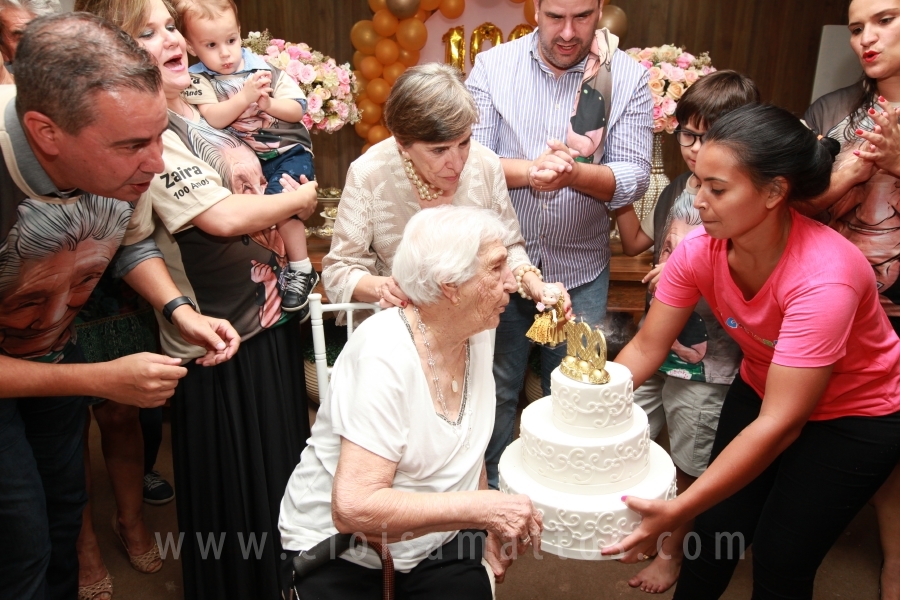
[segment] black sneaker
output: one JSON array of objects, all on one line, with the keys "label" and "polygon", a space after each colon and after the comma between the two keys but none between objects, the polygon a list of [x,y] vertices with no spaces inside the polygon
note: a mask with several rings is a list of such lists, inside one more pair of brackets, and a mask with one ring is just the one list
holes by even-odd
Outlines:
[{"label": "black sneaker", "polygon": [[152,471],[144,475],[143,484],[143,498],[144,502],[152,505],[162,505],[172,501],[175,497],[175,493],[172,487],[166,480],[161,477],[157,471]]},{"label": "black sneaker", "polygon": [[285,274],[281,306],[282,310],[289,312],[294,312],[302,309],[308,305],[308,297],[319,281],[319,275],[314,270],[307,274],[298,271],[288,270]]}]

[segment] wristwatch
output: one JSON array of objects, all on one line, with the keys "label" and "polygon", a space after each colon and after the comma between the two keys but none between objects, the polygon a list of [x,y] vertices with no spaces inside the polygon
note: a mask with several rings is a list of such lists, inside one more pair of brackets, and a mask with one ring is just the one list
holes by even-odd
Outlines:
[{"label": "wristwatch", "polygon": [[196,311],[199,312],[195,303],[189,296],[180,296],[168,302],[162,309],[162,314],[169,323],[172,323],[172,315],[175,309],[183,305],[188,304]]}]

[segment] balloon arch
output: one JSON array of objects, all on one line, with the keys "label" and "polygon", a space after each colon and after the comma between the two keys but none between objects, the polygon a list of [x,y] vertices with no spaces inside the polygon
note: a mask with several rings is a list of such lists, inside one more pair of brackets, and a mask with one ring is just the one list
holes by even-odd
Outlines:
[{"label": "balloon arch", "polygon": [[[396,79],[408,68],[419,63],[421,51],[427,42],[428,32],[425,23],[437,10],[447,19],[456,20],[465,12],[465,0],[367,0],[374,17],[356,22],[350,32],[351,42],[356,50],[352,60],[360,90],[356,103],[361,112],[361,119],[355,126],[356,133],[366,141],[362,151],[391,136],[383,121],[382,108]],[[463,26],[452,26],[442,37],[445,50],[444,61],[465,73],[466,51],[466,32]],[[474,64],[475,56],[481,51],[483,42],[489,42],[492,47],[503,42],[503,32],[492,23],[486,22],[473,29],[469,41],[470,63]],[[536,27],[534,0],[510,0],[516,4],[521,4],[525,22],[512,28],[506,41],[511,41],[530,33]],[[598,26],[606,26],[622,38],[627,28],[624,12],[616,6],[606,6]]]}]

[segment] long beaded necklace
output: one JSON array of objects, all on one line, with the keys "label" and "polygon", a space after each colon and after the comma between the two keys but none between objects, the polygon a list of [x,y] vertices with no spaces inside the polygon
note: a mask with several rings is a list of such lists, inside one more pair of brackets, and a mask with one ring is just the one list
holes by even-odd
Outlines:
[{"label": "long beaded necklace", "polygon": [[436,200],[443,194],[443,191],[429,183],[424,183],[416,172],[411,159],[404,159],[404,168],[408,177],[413,185],[416,189],[423,202],[430,202]]},{"label": "long beaded necklace", "polygon": [[[441,408],[443,414],[435,413],[442,419],[457,428],[460,424],[467,410],[467,405],[469,382],[470,346],[468,339],[466,343],[465,372],[464,377],[462,399],[457,420],[452,422],[448,417],[449,413],[436,370],[436,362],[433,356],[430,345],[425,334],[425,327],[417,307],[412,306],[417,318],[417,327],[422,335],[426,351],[427,361],[432,372],[432,378]],[[414,343],[415,339],[409,322],[403,310],[399,310],[399,313]],[[467,433],[465,445],[468,449],[468,435]],[[471,434],[471,422],[468,433]]]}]

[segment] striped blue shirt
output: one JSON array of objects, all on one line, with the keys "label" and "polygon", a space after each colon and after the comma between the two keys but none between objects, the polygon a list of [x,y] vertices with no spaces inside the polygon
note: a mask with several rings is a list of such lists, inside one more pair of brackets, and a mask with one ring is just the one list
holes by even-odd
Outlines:
[{"label": "striped blue shirt", "polygon": [[[560,281],[570,289],[592,281],[606,268],[610,257],[608,211],[630,204],[641,197],[648,187],[652,146],[652,99],[649,91],[647,70],[624,52],[617,50],[612,59],[612,102],[602,163],[612,169],[616,182],[616,190],[611,199],[597,199],[571,188],[550,192],[539,192],[530,187],[512,188],[509,193],[518,217],[530,260],[542,269],[545,281]],[[583,78],[586,59],[557,78],[540,57],[536,32],[480,53],[466,83],[474,96],[481,119],[473,128],[474,138],[503,158],[533,160],[546,150],[549,139],[565,141],[574,100]]]}]

